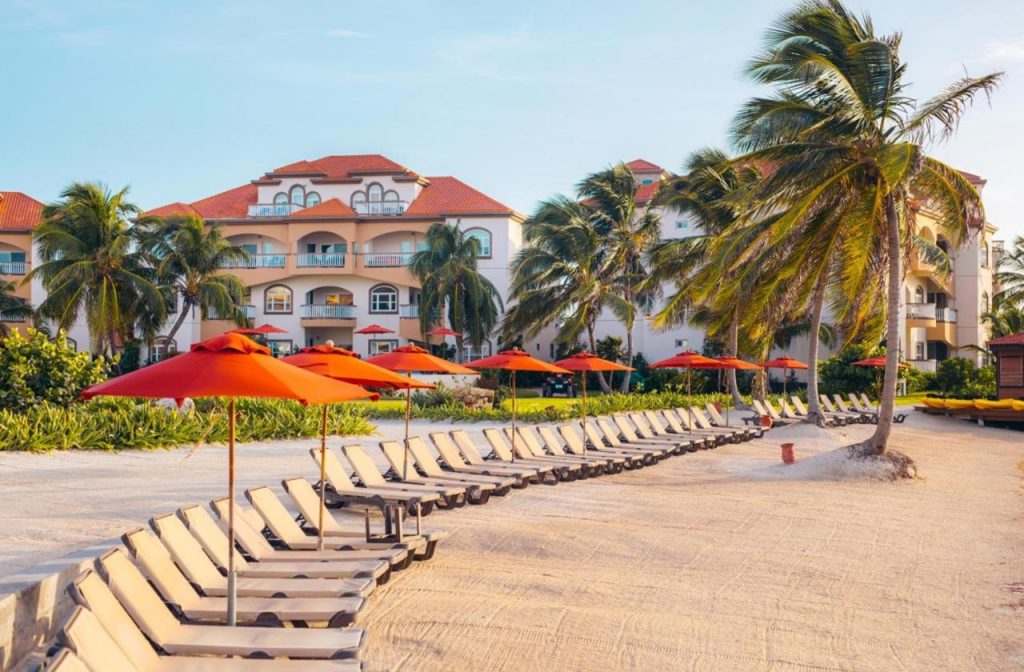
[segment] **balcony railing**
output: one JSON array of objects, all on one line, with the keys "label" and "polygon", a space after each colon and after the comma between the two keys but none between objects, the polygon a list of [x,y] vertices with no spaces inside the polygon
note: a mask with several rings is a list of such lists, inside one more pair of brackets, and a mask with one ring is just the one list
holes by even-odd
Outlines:
[{"label": "balcony railing", "polygon": [[356,316],[356,307],[351,305],[308,304],[300,307],[300,317],[303,319],[354,319]]},{"label": "balcony railing", "polygon": [[950,308],[936,308],[936,320],[940,322],[954,323],[957,322],[957,310]]},{"label": "balcony railing", "polygon": [[418,305],[404,304],[399,306],[399,317],[403,319],[418,319],[419,315]]},{"label": "balcony railing", "polygon": [[304,209],[304,206],[290,203],[271,203],[267,204],[253,204],[248,206],[248,217],[284,217],[300,210]]},{"label": "balcony railing", "polygon": [[371,201],[373,202],[357,203],[353,204],[353,208],[358,215],[379,215],[390,216],[401,215],[406,211],[408,203],[402,201]]},{"label": "balcony railing", "polygon": [[912,319],[923,319],[936,320],[936,304],[932,303],[908,303],[906,306],[906,317]]},{"label": "balcony railing", "polygon": [[6,261],[4,262],[0,262],[0,275],[24,275],[26,272],[27,262],[23,261]]},{"label": "balcony railing", "polygon": [[346,255],[343,253],[307,253],[307,254],[297,254],[296,266],[302,268],[343,268],[345,265],[345,259]]},{"label": "balcony railing", "polygon": [[[240,306],[246,318],[255,318],[256,309],[254,305],[243,305],[245,306]],[[212,320],[216,320],[227,319],[220,316],[217,310],[211,307],[207,312],[207,319]]]},{"label": "balcony railing", "polygon": [[250,269],[273,268],[284,268],[286,264],[286,254],[252,254],[248,261],[242,260],[232,261],[228,261],[223,264],[221,268],[232,269]]},{"label": "balcony railing", "polygon": [[413,257],[413,253],[368,253],[363,255],[364,268],[379,268],[402,267],[407,266]]}]

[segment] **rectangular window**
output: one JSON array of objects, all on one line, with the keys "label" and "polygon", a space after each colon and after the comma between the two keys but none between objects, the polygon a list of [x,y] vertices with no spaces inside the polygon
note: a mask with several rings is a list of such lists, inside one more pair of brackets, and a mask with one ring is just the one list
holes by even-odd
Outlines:
[{"label": "rectangular window", "polygon": [[677,230],[686,230],[689,228],[689,224],[687,220],[678,220],[675,225]]},{"label": "rectangular window", "polygon": [[267,344],[271,351],[271,354],[275,357],[280,357],[292,354],[293,346],[292,340],[288,339],[281,339],[279,340],[268,340]]},{"label": "rectangular window", "polygon": [[369,342],[369,348],[370,356],[374,356],[389,353],[398,347],[398,340],[380,339],[376,339]]},{"label": "rectangular window", "polygon": [[291,298],[291,292],[285,288],[274,288],[267,290],[265,296],[265,313],[289,313],[292,311]]},{"label": "rectangular window", "polygon": [[371,299],[370,312],[375,313],[392,313],[397,312],[397,292],[393,290],[377,290],[372,293],[370,299]]}]

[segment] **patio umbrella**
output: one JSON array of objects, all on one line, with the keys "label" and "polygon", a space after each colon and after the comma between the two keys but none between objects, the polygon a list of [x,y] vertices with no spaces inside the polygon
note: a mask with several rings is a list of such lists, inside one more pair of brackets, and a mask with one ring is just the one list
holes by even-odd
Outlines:
[{"label": "patio umbrella", "polygon": [[[326,343],[301,349],[298,353],[282,358],[282,361],[329,378],[356,385],[371,387],[387,387],[393,389],[433,388],[433,385],[403,376],[359,358],[352,351],[335,346],[331,340]],[[325,404],[321,425],[321,446],[320,503],[318,533],[318,549],[323,550],[323,536],[325,509],[326,481],[326,443],[327,417]]]},{"label": "patio umbrella", "polygon": [[458,336],[460,333],[448,328],[442,327],[440,328],[436,328],[430,331],[426,332],[426,336],[438,336],[443,337],[454,336]]},{"label": "patio umbrella", "polygon": [[584,435],[584,453],[586,449],[587,436],[586,431],[587,405],[587,372],[596,371],[608,372],[621,371],[631,371],[635,369],[599,357],[591,353],[585,352],[580,352],[554,363],[555,366],[571,371],[580,371],[582,380],[582,416],[581,423]]},{"label": "patio umbrella", "polygon": [[[377,324],[372,324],[354,332],[355,334],[370,335],[391,334],[396,333],[390,329]],[[372,355],[372,347],[368,347],[368,355]],[[370,338],[370,344],[372,345],[376,339]]]},{"label": "patio umbrella", "polygon": [[[713,358],[723,365],[722,369],[747,370],[761,370],[760,366],[743,360],[733,356],[726,355]],[[726,424],[729,424],[729,407],[726,405]]]},{"label": "patio umbrella", "polygon": [[236,599],[234,566],[235,548],[234,540],[236,397],[250,397],[295,399],[304,404],[335,402],[378,397],[357,386],[329,379],[282,362],[271,356],[268,348],[238,334],[229,333],[192,345],[188,352],[90,387],[83,391],[82,398],[89,399],[98,396],[114,396],[152,398],[174,398],[180,404],[185,397],[229,397],[228,454],[228,494],[230,503],[228,525],[229,548],[228,565],[228,623],[234,625],[236,621]]},{"label": "patio umbrella", "polygon": [[286,330],[277,327],[268,323],[266,323],[252,328],[244,327],[237,328],[226,333],[230,333],[246,335],[262,335],[286,333]]},{"label": "patio umbrella", "polygon": [[[399,371],[407,374],[416,373],[427,373],[453,375],[477,375],[476,371],[432,355],[426,350],[418,346],[412,345],[400,347],[389,353],[381,354],[366,361],[372,364],[393,371]],[[406,388],[405,437],[408,440],[411,411],[411,388]],[[406,448],[403,459],[403,479],[408,476],[408,441],[406,442]]]},{"label": "patio umbrella", "polygon": [[687,373],[687,412],[688,428],[691,432],[693,423],[692,417],[691,369],[718,369],[727,368],[720,362],[714,359],[703,356],[693,351],[683,351],[669,358],[650,365],[651,368],[684,368]]},{"label": "patio umbrella", "polygon": [[766,368],[776,368],[783,369],[783,398],[786,394],[786,372],[791,369],[796,370],[807,370],[809,365],[784,355],[776,359],[761,363],[761,367]]},{"label": "patio umbrella", "polygon": [[516,376],[518,371],[532,371],[562,374],[571,373],[568,370],[534,358],[523,350],[513,348],[488,357],[469,362],[466,365],[475,369],[495,369],[511,371],[512,409],[512,432],[513,462],[515,458],[516,424],[516,410],[517,406],[516,393]]},{"label": "patio umbrella", "polygon": [[[877,369],[884,369],[886,365],[886,357],[882,355],[854,362],[851,364],[858,366],[869,367],[873,367]],[[876,397],[881,404],[881,382],[879,373],[876,371]],[[910,368],[908,364],[902,362],[897,365],[897,369],[905,369]]]}]

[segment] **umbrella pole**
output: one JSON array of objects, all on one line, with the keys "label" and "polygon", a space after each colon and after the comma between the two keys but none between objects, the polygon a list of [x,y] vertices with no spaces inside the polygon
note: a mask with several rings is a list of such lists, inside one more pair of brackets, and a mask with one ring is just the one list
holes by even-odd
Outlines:
[{"label": "umbrella pole", "polygon": [[236,602],[237,596],[235,566],[235,527],[234,523],[235,515],[235,449],[236,427],[236,400],[232,397],[229,401],[229,437],[228,494],[229,498],[228,531],[229,542],[228,565],[228,594],[227,625],[232,626],[236,625]]},{"label": "umbrella pole", "polygon": [[693,430],[692,405],[692,401],[691,397],[692,393],[691,388],[691,369],[687,366],[687,407],[688,433],[692,434]]},{"label": "umbrella pole", "polygon": [[325,510],[326,478],[325,469],[326,455],[328,408],[327,404],[323,404],[321,422],[321,430],[320,461],[321,470],[320,477],[320,495],[319,510],[318,533],[318,550],[324,550],[324,526]]},{"label": "umbrella pole", "polygon": [[587,386],[586,371],[581,372],[582,384],[582,401],[583,417],[582,421],[583,435],[583,447],[584,455],[586,455],[587,441],[586,425],[587,421]]},{"label": "umbrella pole", "polygon": [[511,386],[512,394],[512,418],[511,422],[512,432],[512,461],[514,464],[516,457],[516,372],[514,369],[512,372]]},{"label": "umbrella pole", "polygon": [[409,447],[408,445],[411,413],[411,387],[406,387],[406,396],[407,398],[405,418],[405,449],[403,455],[403,468],[402,479],[404,480],[408,478]]}]

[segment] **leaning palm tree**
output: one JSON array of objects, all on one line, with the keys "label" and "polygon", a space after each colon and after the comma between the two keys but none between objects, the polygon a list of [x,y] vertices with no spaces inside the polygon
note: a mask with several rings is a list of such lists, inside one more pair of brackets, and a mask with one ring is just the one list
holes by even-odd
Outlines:
[{"label": "leaning palm tree", "polygon": [[[608,306],[625,328],[626,340],[626,366],[632,366],[634,351],[633,335],[638,315],[649,314],[660,292],[660,287],[645,282],[649,271],[645,262],[647,250],[660,238],[661,218],[652,202],[643,205],[637,201],[638,184],[632,171],[622,163],[589,176],[578,184],[578,194],[591,211],[590,222],[605,246],[598,273],[610,282],[620,300]],[[630,374],[626,371],[620,388],[624,392],[629,390]]]},{"label": "leaning palm tree", "polygon": [[1024,236],[1018,236],[1014,242],[1013,248],[1007,251],[1001,259],[994,280],[1000,289],[995,298],[995,302],[1018,307],[1024,307]]},{"label": "leaning palm tree", "polygon": [[178,315],[166,337],[171,342],[194,307],[199,308],[204,319],[210,312],[215,312],[220,319],[230,320],[239,325],[246,325],[246,317],[241,307],[246,287],[237,276],[225,273],[221,270],[233,263],[248,261],[249,255],[247,251],[228,242],[223,236],[219,225],[205,226],[201,218],[190,216],[148,223],[149,230],[143,239],[160,285],[168,289],[170,306],[178,306]]},{"label": "leaning palm tree", "polygon": [[16,287],[13,283],[0,279],[0,319],[0,337],[6,337],[10,332],[7,321],[22,321],[32,316],[32,306],[22,298],[15,295]]},{"label": "leaning palm tree", "polygon": [[462,361],[464,340],[478,348],[489,338],[498,322],[503,306],[498,289],[478,271],[479,242],[475,237],[466,237],[457,224],[436,223],[429,228],[425,238],[426,248],[414,254],[410,263],[410,269],[421,285],[419,311],[421,331],[425,332],[441,322],[445,315],[451,329],[457,332],[456,340],[458,361]]},{"label": "leaning palm tree", "polygon": [[111,354],[117,343],[130,337],[134,319],[133,311],[148,311],[157,317],[166,316],[166,304],[152,277],[152,272],[139,245],[139,231],[131,225],[130,219],[139,213],[139,209],[126,200],[127,188],[115,193],[98,183],[74,183],[63,190],[58,201],[45,206],[42,214],[43,220],[32,233],[41,261],[26,278],[25,282],[40,278],[47,295],[37,308],[40,317],[55,321],[59,329],[68,329],[84,314],[94,353]]},{"label": "leaning palm tree", "polygon": [[[900,35],[876,36],[870,20],[854,16],[837,0],[809,0],[781,18],[767,35],[767,49],[750,64],[748,72],[755,81],[776,86],[776,95],[752,100],[743,106],[734,123],[734,139],[745,155],[738,160],[765,162],[772,170],[756,193],[757,208],[783,213],[761,242],[787,241],[817,217],[827,229],[839,226],[846,232],[843,246],[871,248],[883,258],[887,274],[886,332],[887,360],[879,422],[873,436],[857,447],[860,455],[881,455],[886,452],[894,413],[899,351],[899,298],[902,279],[901,260],[909,254],[915,229],[913,200],[923,203],[936,214],[939,229],[954,246],[980,227],[984,217],[980,197],[968,180],[956,170],[926,154],[927,144],[952,137],[963,114],[978,95],[991,93],[1001,77],[1001,72],[977,78],[964,77],[934,98],[919,105],[905,93],[906,64],[899,57]],[[863,292],[860,277],[865,269],[852,264],[840,266],[841,285],[848,296]]]}]

